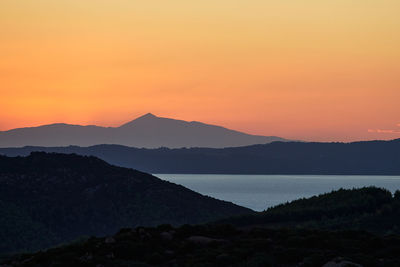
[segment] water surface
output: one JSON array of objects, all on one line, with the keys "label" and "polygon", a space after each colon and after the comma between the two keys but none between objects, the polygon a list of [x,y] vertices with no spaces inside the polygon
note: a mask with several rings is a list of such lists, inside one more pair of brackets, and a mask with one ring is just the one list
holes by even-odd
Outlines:
[{"label": "water surface", "polygon": [[385,188],[393,192],[400,188],[400,176],[355,176],[333,175],[214,175],[192,174],[154,174],[160,178],[175,183],[180,184],[195,191],[218,199],[230,201],[236,204],[259,211],[278,204],[304,197],[309,197],[341,188],[358,188],[366,186],[373,186]]}]

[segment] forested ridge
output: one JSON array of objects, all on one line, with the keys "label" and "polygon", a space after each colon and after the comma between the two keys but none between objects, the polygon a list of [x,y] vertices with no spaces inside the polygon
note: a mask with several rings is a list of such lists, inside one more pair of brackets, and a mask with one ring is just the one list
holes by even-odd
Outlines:
[{"label": "forested ridge", "polygon": [[100,236],[114,233],[123,227],[148,226],[154,226],[165,223],[176,225],[191,223],[202,223],[225,217],[239,214],[252,213],[251,210],[223,201],[201,195],[182,186],[161,180],[151,175],[135,170],[114,166],[94,157],[88,157],[71,154],[51,154],[39,152],[26,157],[8,157],[0,156],[0,237],[2,241],[0,245],[0,253],[25,250],[30,251],[69,241],[79,237],[93,235]]},{"label": "forested ridge", "polygon": [[366,187],[358,189],[342,189],[309,198],[296,200],[289,203],[282,204],[269,208],[263,212],[252,215],[246,215],[234,218],[223,219],[219,223],[229,223],[237,226],[246,227],[254,226],[273,227],[287,227],[306,228],[330,230],[360,230],[372,232],[378,234],[400,234],[400,191],[396,191],[393,195],[387,190],[374,187]]}]

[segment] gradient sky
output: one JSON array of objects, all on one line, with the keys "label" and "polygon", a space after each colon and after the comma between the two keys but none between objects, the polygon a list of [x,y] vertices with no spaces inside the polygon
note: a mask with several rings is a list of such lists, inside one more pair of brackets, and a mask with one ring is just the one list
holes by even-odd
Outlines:
[{"label": "gradient sky", "polygon": [[339,141],[400,138],[400,0],[290,0],[205,0],[199,1],[157,0],[0,0],[0,130],[59,122],[115,126],[148,112],[161,116],[212,123],[255,134],[274,135],[301,140]]}]

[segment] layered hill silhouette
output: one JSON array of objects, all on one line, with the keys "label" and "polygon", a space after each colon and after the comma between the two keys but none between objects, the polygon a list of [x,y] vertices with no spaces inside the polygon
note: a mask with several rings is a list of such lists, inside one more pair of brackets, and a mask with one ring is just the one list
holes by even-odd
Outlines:
[{"label": "layered hill silhouette", "polygon": [[140,226],[153,226],[164,224],[180,225],[190,223],[202,223],[233,215],[252,213],[249,209],[202,195],[178,185],[164,181],[145,173],[130,169],[113,166],[95,157],[85,157],[76,155],[33,153],[27,157],[8,157],[0,156],[0,241],[0,253],[25,250],[29,251],[43,248],[72,240],[82,236],[99,236],[112,234],[121,228]]},{"label": "layered hill silhouette", "polygon": [[141,170],[152,173],[229,174],[327,174],[338,175],[342,174],[351,175],[400,175],[400,139],[389,141],[371,141],[347,143],[317,143],[295,142],[274,142],[269,144],[217,149],[207,148],[173,149],[164,148],[156,149],[142,149],[112,145],[102,145],[87,147],[79,147],[75,146],[46,148],[46,147],[0,148],[0,154],[12,156],[25,156],[34,151],[39,151],[65,153],[73,153],[96,156],[112,164]]},{"label": "layered hill silhouette", "polygon": [[0,131],[0,147],[44,146],[48,147],[55,146],[66,146],[70,145],[85,146],[90,146],[100,144],[115,144],[143,148],[150,148],[167,147],[171,148],[192,147],[212,147],[217,148],[269,143],[275,141],[285,141],[285,139],[273,136],[262,136],[252,135],[232,130],[222,127],[194,121],[190,122],[166,118],[158,117],[149,113],[132,121],[117,127],[84,126],[65,124],[61,123],[27,128],[20,128],[7,131]]},{"label": "layered hill silhouette", "polygon": [[246,216],[231,218],[209,224],[197,225],[185,225],[177,228],[166,225],[155,227],[128,229],[122,229],[113,236],[90,238],[41,252],[30,254],[16,255],[4,260],[5,266],[156,266],[365,266],[400,266],[400,242],[398,226],[400,222],[400,192],[398,191],[393,195],[385,189],[370,187],[350,190],[340,190],[306,199],[302,199],[271,208],[266,211]]}]

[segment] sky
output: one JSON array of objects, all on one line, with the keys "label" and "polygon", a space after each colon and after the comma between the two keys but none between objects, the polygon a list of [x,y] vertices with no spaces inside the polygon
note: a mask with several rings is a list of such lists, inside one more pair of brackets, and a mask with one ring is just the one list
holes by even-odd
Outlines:
[{"label": "sky", "polygon": [[400,0],[339,0],[331,1],[309,0],[205,0],[201,1],[155,0],[141,1],[127,0],[0,0],[0,130],[60,122],[87,125],[117,126],[148,112],[161,116],[220,125],[253,134],[274,135],[292,139],[320,141],[344,141],[400,138]]}]

